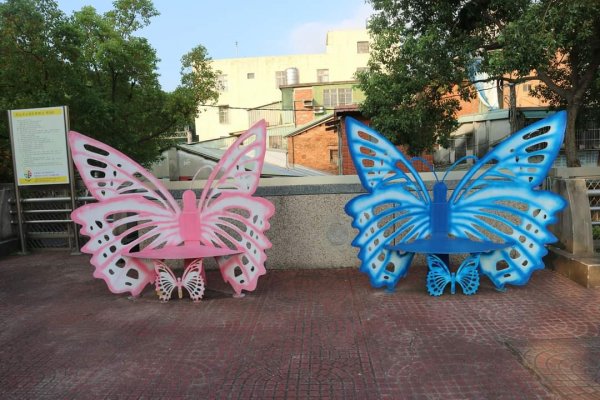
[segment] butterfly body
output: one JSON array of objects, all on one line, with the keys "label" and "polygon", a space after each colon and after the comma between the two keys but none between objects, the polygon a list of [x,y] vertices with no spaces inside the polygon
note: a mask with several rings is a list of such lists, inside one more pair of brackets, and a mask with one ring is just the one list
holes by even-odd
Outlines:
[{"label": "butterfly body", "polygon": [[[183,297],[183,283],[181,277],[178,277],[176,283],[176,284],[178,291],[178,295],[179,299],[182,299]],[[452,293],[454,294],[454,290]],[[453,287],[454,289],[454,286]]]},{"label": "butterfly body", "polygon": [[447,185],[443,182],[436,182],[433,189],[433,200],[431,206],[430,219],[431,217],[431,229],[433,235],[447,235],[449,231],[449,205],[446,197],[447,195]]},{"label": "butterfly body", "polygon": [[184,242],[201,242],[201,224],[200,213],[196,203],[196,197],[193,191],[188,189],[182,195],[183,207],[181,214],[179,216],[179,226],[182,238]]}]

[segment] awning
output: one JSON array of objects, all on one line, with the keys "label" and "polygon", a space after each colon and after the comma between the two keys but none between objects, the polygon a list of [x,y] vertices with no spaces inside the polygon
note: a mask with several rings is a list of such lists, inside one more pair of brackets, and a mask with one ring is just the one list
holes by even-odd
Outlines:
[{"label": "awning", "polygon": [[468,122],[470,123],[465,123],[460,125],[456,130],[450,133],[451,138],[452,137],[458,137],[473,134],[475,130],[472,122]]}]

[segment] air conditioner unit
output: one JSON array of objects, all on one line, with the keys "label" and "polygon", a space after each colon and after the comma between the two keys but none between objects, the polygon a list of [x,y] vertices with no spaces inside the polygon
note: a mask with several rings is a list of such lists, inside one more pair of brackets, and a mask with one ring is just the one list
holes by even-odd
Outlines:
[{"label": "air conditioner unit", "polygon": [[322,106],[318,106],[314,108],[313,111],[314,114],[323,114],[325,112],[325,108]]},{"label": "air conditioner unit", "polygon": [[313,101],[312,99],[310,100],[304,100],[303,103],[304,107],[308,108],[312,108],[313,106]]}]

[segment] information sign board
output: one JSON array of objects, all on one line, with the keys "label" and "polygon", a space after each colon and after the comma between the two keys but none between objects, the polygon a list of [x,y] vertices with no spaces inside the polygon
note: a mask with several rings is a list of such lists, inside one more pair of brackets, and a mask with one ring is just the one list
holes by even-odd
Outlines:
[{"label": "information sign board", "polygon": [[9,116],[11,128],[11,137],[15,170],[15,180],[19,186],[56,184],[69,184],[69,163],[66,139],[67,128],[65,107],[50,107],[48,108],[41,108],[14,110],[9,111]]}]

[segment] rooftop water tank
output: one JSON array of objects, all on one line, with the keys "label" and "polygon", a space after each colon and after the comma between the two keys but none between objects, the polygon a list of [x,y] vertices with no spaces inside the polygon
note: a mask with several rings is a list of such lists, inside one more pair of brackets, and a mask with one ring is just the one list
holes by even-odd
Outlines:
[{"label": "rooftop water tank", "polygon": [[297,68],[293,67],[286,69],[286,84],[289,85],[294,85],[299,83],[299,73]]}]

